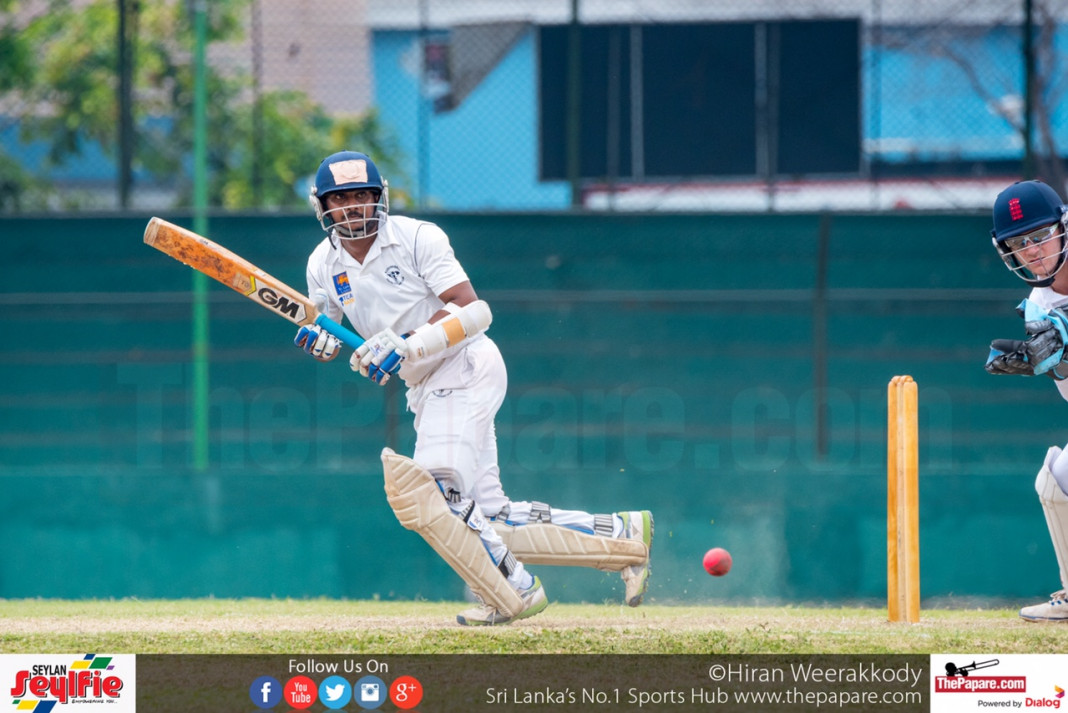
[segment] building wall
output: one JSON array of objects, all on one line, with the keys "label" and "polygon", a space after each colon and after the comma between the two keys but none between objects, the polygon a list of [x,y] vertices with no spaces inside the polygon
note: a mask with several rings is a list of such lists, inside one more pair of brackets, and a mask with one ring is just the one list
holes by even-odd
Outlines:
[{"label": "building wall", "polygon": [[343,9],[308,0],[252,0],[245,41],[228,46],[212,48],[211,61],[223,63],[252,75],[258,71],[262,88],[302,91],[332,115],[359,115],[374,105],[375,90],[371,73],[371,44],[366,0],[346,2]]}]

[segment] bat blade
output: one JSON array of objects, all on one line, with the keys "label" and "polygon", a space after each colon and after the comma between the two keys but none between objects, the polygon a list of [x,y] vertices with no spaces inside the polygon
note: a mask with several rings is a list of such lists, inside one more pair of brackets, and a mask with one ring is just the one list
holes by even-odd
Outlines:
[{"label": "bat blade", "polygon": [[305,296],[226,248],[198,234],[157,217],[153,217],[146,228],[144,242],[198,271],[212,278],[288,320],[299,325],[314,324],[319,314],[312,302]]},{"label": "bat blade", "polygon": [[357,348],[364,342],[359,336],[320,313],[309,298],[228,249],[194,232],[154,216],[149,222],[144,233],[144,242],[196,270],[214,279],[278,315],[298,325],[319,325],[351,347]]}]

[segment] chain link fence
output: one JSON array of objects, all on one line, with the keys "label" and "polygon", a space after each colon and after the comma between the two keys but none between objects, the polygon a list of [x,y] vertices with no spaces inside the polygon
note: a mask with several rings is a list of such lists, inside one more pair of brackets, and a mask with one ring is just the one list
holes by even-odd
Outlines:
[{"label": "chain link fence", "polygon": [[[192,0],[147,3],[141,0],[0,0],[0,212],[11,213],[63,210],[179,210],[193,202],[194,96],[198,75],[208,92],[205,136],[210,206],[224,211],[301,209],[308,181],[323,156],[343,148],[363,149],[377,159],[401,208],[467,211],[622,210],[732,211],[985,209],[1005,182],[1031,175],[1065,186],[1061,155],[1068,140],[1065,99],[1066,0],[630,0],[320,0]],[[196,11],[207,13],[205,73],[197,75]]]}]

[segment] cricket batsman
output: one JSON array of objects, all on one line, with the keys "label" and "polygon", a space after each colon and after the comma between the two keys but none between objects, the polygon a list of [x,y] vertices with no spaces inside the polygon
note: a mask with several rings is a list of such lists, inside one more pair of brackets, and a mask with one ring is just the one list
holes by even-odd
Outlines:
[{"label": "cricket batsman", "polygon": [[[382,455],[387,500],[402,525],[420,534],[465,582],[482,603],[457,615],[460,625],[502,625],[540,613],[550,603],[539,578],[527,571],[525,564],[581,565],[622,573],[628,605],[638,606],[647,590],[653,521],[648,510],[600,514],[554,508],[543,503],[510,501],[500,481],[494,420],[506,394],[507,374],[499,349],[485,333],[492,319],[489,306],[477,296],[444,231],[433,223],[389,214],[388,185],[369,156],[352,150],[326,156],[316,174],[309,201],[326,235],[310,255],[307,266],[308,293],[326,315],[339,322],[343,315],[366,341],[350,358],[350,367],[375,384],[384,385],[396,376],[406,385],[408,409],[413,413],[417,441],[411,459],[384,448]],[[313,325],[301,327],[294,342],[315,359],[328,362],[339,354],[340,342],[327,332]]]}]

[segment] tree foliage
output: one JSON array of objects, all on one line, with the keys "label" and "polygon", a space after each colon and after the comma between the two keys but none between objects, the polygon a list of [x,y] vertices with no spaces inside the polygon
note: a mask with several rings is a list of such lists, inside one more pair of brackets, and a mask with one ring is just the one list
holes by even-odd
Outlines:
[{"label": "tree foliage", "polygon": [[[0,208],[26,208],[29,202],[71,207],[66,194],[43,195],[41,178],[56,168],[97,153],[117,158],[121,107],[119,97],[119,0],[92,0],[84,5],[51,0],[47,4],[0,0],[0,129],[18,126],[19,156],[41,154],[38,166],[25,166],[0,150]],[[313,174],[323,156],[341,148],[362,147],[382,162],[385,172],[396,169],[397,148],[373,113],[357,119],[334,118],[300,91],[270,90],[254,95],[249,72],[210,66],[207,70],[209,199],[213,206],[231,208],[303,206],[302,177]],[[193,148],[194,42],[192,3],[185,0],[153,2],[127,0],[127,46],[133,58],[134,188],[147,185],[175,196],[175,207],[190,205],[192,196],[191,157]],[[213,0],[208,7],[208,46],[241,40],[248,22],[251,0]]]}]

